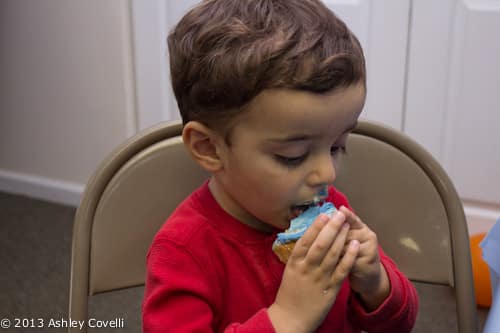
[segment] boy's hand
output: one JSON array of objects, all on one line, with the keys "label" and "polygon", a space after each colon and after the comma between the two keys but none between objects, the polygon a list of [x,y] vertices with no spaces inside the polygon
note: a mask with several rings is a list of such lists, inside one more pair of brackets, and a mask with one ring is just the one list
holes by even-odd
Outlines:
[{"label": "boy's hand", "polygon": [[360,249],[349,278],[351,289],[359,294],[366,308],[370,311],[374,310],[386,299],[390,292],[390,283],[386,272],[383,266],[380,262],[377,236],[367,225],[362,222],[360,218],[347,208],[343,206],[339,209],[346,217],[346,221],[350,226],[347,241],[358,240],[360,244]]},{"label": "boy's hand", "polygon": [[352,268],[359,250],[359,242],[353,241],[342,256],[347,239],[349,224],[345,223],[346,217],[342,212],[335,212],[331,219],[324,214],[320,215],[296,244],[285,268],[282,281],[274,303],[268,308],[268,313],[276,332],[312,332],[322,323],[334,302],[344,280],[348,275]]}]

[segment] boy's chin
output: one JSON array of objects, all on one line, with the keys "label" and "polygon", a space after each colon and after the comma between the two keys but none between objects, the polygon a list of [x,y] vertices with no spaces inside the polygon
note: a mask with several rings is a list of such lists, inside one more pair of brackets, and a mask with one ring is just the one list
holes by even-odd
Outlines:
[{"label": "boy's chin", "polygon": [[276,217],[268,219],[259,219],[255,217],[249,221],[241,221],[241,222],[250,226],[255,229],[268,233],[273,233],[277,231],[275,230],[281,231],[286,229],[290,226],[290,221],[285,218],[278,218]]},{"label": "boy's chin", "polygon": [[283,231],[289,228],[290,227],[290,223],[291,219],[290,220],[289,216],[288,216],[283,218],[278,222],[273,225],[274,228],[279,230],[282,231]]},{"label": "boy's chin", "polygon": [[276,230],[281,231],[286,230],[289,226],[291,221],[286,218],[276,218],[276,217],[272,219],[261,220],[259,229],[264,230],[262,231],[276,232]]}]

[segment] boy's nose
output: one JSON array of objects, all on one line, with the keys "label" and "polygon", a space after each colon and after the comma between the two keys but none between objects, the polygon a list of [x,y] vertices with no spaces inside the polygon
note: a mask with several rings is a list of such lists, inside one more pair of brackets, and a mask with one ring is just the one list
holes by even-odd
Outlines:
[{"label": "boy's nose", "polygon": [[332,184],[336,177],[336,172],[333,159],[330,155],[323,158],[318,158],[314,163],[314,167],[308,178],[308,182],[310,186],[319,186]]}]

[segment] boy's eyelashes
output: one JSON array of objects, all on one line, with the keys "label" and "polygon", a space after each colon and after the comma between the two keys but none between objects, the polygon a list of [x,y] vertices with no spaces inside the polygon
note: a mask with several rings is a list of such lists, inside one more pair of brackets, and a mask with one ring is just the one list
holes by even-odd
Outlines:
[{"label": "boy's eyelashes", "polygon": [[333,156],[337,155],[338,153],[347,154],[347,151],[346,146],[332,146],[330,150],[330,154]]},{"label": "boy's eyelashes", "polygon": [[[297,166],[307,159],[309,152],[306,153],[298,156],[285,156],[277,154],[274,155],[277,161],[286,166],[291,167]],[[332,146],[330,149],[330,153],[332,157],[336,156],[340,153],[344,154],[348,154],[345,146]]]},{"label": "boy's eyelashes", "polygon": [[282,164],[288,167],[292,167],[300,165],[307,157],[308,153],[301,155],[292,157],[279,155],[275,155],[276,160]]}]

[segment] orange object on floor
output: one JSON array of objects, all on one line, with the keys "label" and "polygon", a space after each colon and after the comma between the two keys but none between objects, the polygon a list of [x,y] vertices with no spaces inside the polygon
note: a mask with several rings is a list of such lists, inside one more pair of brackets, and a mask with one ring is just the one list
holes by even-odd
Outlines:
[{"label": "orange object on floor", "polygon": [[483,238],[485,237],[486,233],[479,233],[481,234],[470,235],[470,246],[472,265],[474,283],[475,287],[475,291],[476,301],[477,305],[484,307],[490,307],[492,300],[492,293],[490,277],[488,264],[483,260],[482,255],[482,250],[479,245]]}]

